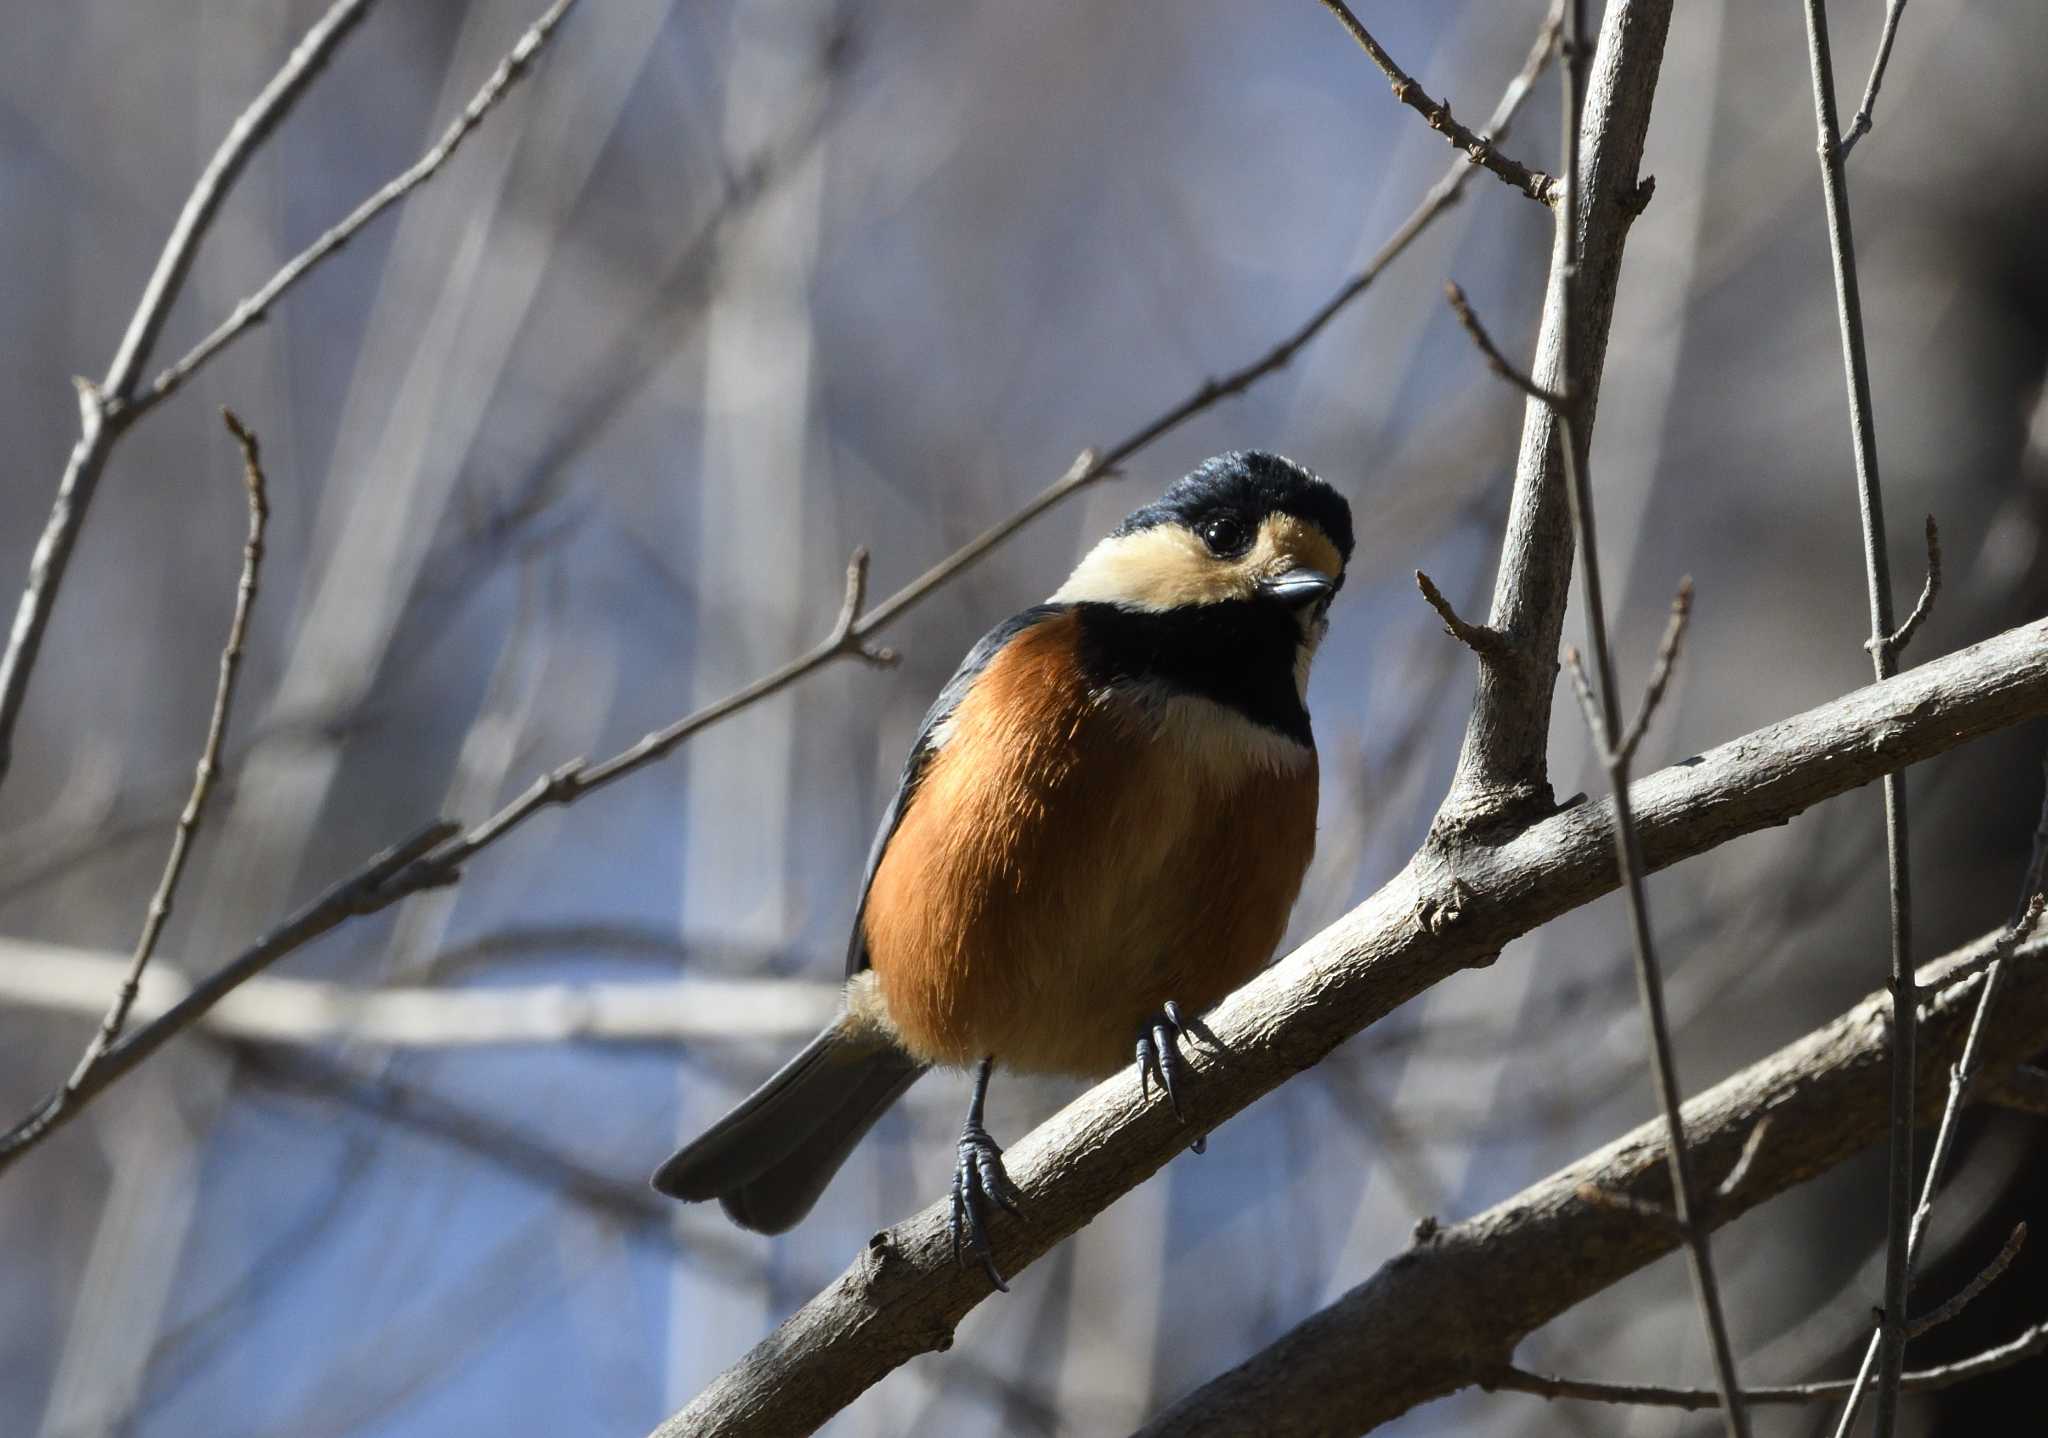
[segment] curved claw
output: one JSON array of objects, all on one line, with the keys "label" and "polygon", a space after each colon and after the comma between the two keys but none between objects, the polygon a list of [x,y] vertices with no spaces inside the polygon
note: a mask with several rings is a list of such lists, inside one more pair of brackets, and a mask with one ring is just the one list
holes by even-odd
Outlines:
[{"label": "curved claw", "polygon": [[[1156,1075],[1178,1119],[1185,1119],[1178,1091],[1191,1075],[1180,1049],[1180,1040],[1185,1037],[1198,1042],[1221,1056],[1228,1050],[1201,1019],[1184,1014],[1176,1001],[1168,1000],[1159,1013],[1139,1025],[1135,1048],[1142,1100],[1149,1100],[1150,1080]],[[1191,1146],[1197,1154],[1206,1150],[1206,1134],[1194,1139]]]},{"label": "curved claw", "polygon": [[996,1290],[1008,1292],[1007,1284],[994,1262],[986,1230],[985,1205],[991,1201],[1013,1215],[1023,1218],[1022,1194],[1006,1173],[1001,1149],[980,1125],[970,1123],[961,1135],[952,1190],[951,1239],[955,1264],[965,1266],[963,1247],[981,1263]]}]

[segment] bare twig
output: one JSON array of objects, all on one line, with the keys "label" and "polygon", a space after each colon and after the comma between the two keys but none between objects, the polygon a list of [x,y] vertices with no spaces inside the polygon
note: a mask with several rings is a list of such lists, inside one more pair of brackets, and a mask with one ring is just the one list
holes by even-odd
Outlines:
[{"label": "bare twig", "polygon": [[1874,107],[1890,58],[1898,28],[1907,0],[1888,0],[1879,42],[1859,108],[1840,144],[1840,153],[1844,161],[1857,142],[1874,127]]},{"label": "bare twig", "polygon": [[1625,759],[1633,760],[1668,686],[1690,617],[1693,589],[1691,577],[1682,579],[1672,601],[1670,614],[1636,716],[1617,747]]},{"label": "bare twig", "polygon": [[[1491,1390],[1519,1392],[1551,1399],[1561,1398],[1613,1404],[1674,1408],[1695,1411],[1718,1407],[1722,1396],[1713,1389],[1682,1389],[1632,1384],[1614,1384],[1549,1376],[1511,1367],[1499,1371],[1483,1386]],[[1958,1361],[1903,1375],[1901,1387],[1906,1392],[1937,1391],[1992,1374],[2048,1352],[2048,1322],[2028,1329],[2010,1342]],[[1839,1380],[1745,1389],[1742,1396],[1747,1404],[1786,1405],[1831,1401],[1848,1395],[1854,1380]]]},{"label": "bare twig", "polygon": [[2048,902],[2043,895],[2036,893],[2030,898],[2019,916],[2001,934],[1997,943],[1977,961],[1953,974],[1947,981],[1952,984],[1966,981],[2011,957],[2019,945],[2033,933],[2039,925]]},{"label": "bare twig", "polygon": [[374,0],[336,0],[297,44],[285,63],[234,122],[187,197],[103,380],[77,380],[81,434],[71,449],[51,512],[32,557],[29,574],[0,662],[0,785],[11,767],[13,737],[53,607],[109,455],[133,412],[127,404],[216,214],[248,162],[323,69],[342,40],[364,17]]},{"label": "bare twig", "polygon": [[[1896,673],[1895,632],[1907,638],[1913,625],[1895,631],[1886,531],[1854,240],[1839,133],[1825,0],[1804,0],[1823,192],[1842,345],[1869,602],[1874,676],[1881,681]],[[1892,775],[1883,784],[1889,890],[1894,1043],[1901,1060],[1893,1065],[1892,1122],[1886,1186],[1887,1222],[1884,1315],[1878,1334],[1879,1379],[1873,1438],[1890,1438],[1896,1424],[1898,1387],[1903,1368],[1911,1274],[1909,1235],[1913,1196],[1914,1039],[1917,1005],[1912,966],[1912,924],[1907,797],[1902,776]],[[1852,1394],[1836,1434],[1846,1438],[1861,1393]],[[1930,604],[1939,555],[1930,542]]]},{"label": "bare twig", "polygon": [[1460,322],[1495,374],[1511,383],[1528,397],[1561,410],[1567,407],[1563,395],[1539,385],[1525,372],[1510,362],[1498,347],[1470,305],[1462,288],[1454,282],[1447,282],[1444,288],[1447,301]]},{"label": "bare twig", "polygon": [[1925,535],[1927,554],[1927,568],[1922,590],[1914,608],[1897,630],[1881,639],[1865,640],[1865,649],[1874,651],[1879,646],[1887,648],[1894,655],[1902,652],[1929,615],[1942,585],[1942,555],[1937,524],[1934,515],[1926,516]]},{"label": "bare twig", "polygon": [[[1230,996],[1206,1018],[1230,1054],[1228,1083],[1199,1084],[1184,1097],[1185,1125],[1117,1077],[1097,1086],[1009,1150],[1009,1170],[1031,1208],[1030,1223],[997,1222],[990,1236],[1003,1272],[1021,1271],[1185,1149],[1188,1130],[1209,1131],[1416,994],[1616,883],[1611,805],[1596,800],[1557,813],[1500,842],[1460,848],[1456,914],[1442,902],[1448,879],[1428,848],[1383,889]],[[1258,1390],[1270,1410],[1276,1394],[1313,1394],[1321,1427],[1256,1431],[1332,1431],[1361,1414],[1390,1413],[1469,1382],[1509,1350],[1494,1339],[1523,1331],[1673,1246],[1674,1233],[1567,1201],[1581,1182],[1642,1195],[1666,1164],[1663,1121],[1547,1183],[1512,1213],[1445,1227],[1444,1241],[1406,1250],[1384,1279],[1401,1290],[1371,1332],[1335,1331],[1309,1372],[1294,1367],[1295,1348],[1272,1355],[1273,1385]],[[1659,869],[1867,782],[1886,767],[1965,742],[1996,711],[2004,724],[2048,709],[2048,620],[2039,622],[1728,743],[1636,782],[1632,790],[1645,859]],[[991,1293],[985,1276],[951,1264],[945,1202],[907,1218],[664,1427],[667,1435],[807,1433],[897,1365],[946,1344],[957,1322]],[[1757,1070],[1694,1099],[1684,1131],[1707,1163],[1731,1161],[1764,1111],[1776,1119],[1738,1200],[1709,1215],[1718,1224],[1867,1143],[1882,1129],[1882,1097],[1870,1082],[1887,1042],[1868,1005],[1784,1054],[1767,1082]],[[2048,1031],[2048,969],[2029,960],[2012,966],[2014,1000],[1999,1009],[1987,1061],[2013,1063]],[[1930,1026],[1959,1033],[1967,994],[1930,990]],[[1397,1365],[1359,1365],[1359,1351],[1398,1354]],[[1417,1334],[1416,1312],[1458,1314]],[[1163,1434],[1189,1412],[1184,1406],[1154,1425]],[[1206,1432],[1230,1431],[1218,1409]]]},{"label": "bare twig", "polygon": [[1566,646],[1563,661],[1602,762],[1610,766],[1616,757],[1626,763],[1633,760],[1669,682],[1690,616],[1693,589],[1690,577],[1683,578],[1672,602],[1671,614],[1634,720],[1617,744],[1609,730],[1609,718],[1589,679],[1578,647]]},{"label": "bare twig", "polygon": [[147,911],[142,931],[115,996],[69,1077],[48,1103],[60,1110],[76,1101],[122,1033],[174,902],[189,853],[216,779],[245,643],[249,613],[255,597],[269,510],[257,439],[230,410],[222,415],[243,450],[248,525],[232,617],[220,658],[216,691],[192,789],[177,822],[169,854]]},{"label": "bare twig", "polygon": [[229,316],[182,357],[159,374],[130,407],[130,419],[168,397],[221,350],[266,316],[271,306],[319,264],[344,245],[383,212],[433,176],[512,87],[529,72],[537,56],[577,0],[554,0],[523,34],[437,142],[414,163],[360,203],[347,216],[286,263],[260,287],[237,304]]},{"label": "bare twig", "polygon": [[1320,0],[1389,79],[1396,99],[1421,114],[1433,130],[1440,132],[1455,146],[1464,151],[1470,164],[1485,168],[1512,187],[1544,204],[1554,204],[1560,189],[1557,179],[1528,167],[1501,152],[1487,134],[1476,134],[1455,119],[1448,104],[1431,98],[1393,59],[1341,0]]},{"label": "bare twig", "polygon": [[1734,1200],[1738,1197],[1751,1169],[1761,1151],[1771,1123],[1771,1115],[1765,1114],[1752,1128],[1736,1161],[1714,1193],[1714,1202],[1718,1204]]},{"label": "bare twig", "polygon": [[1488,626],[1471,624],[1457,615],[1452,605],[1426,573],[1417,569],[1415,576],[1419,591],[1443,622],[1446,632],[1458,640],[1482,659],[1497,661],[1512,658],[1514,651],[1504,635]]},{"label": "bare twig", "polygon": [[2017,1256],[2024,1244],[2027,1234],[2027,1225],[2022,1221],[2016,1225],[1998,1254],[1961,1290],[1952,1298],[1908,1325],[1908,1338],[1916,1338],[1954,1319],[2004,1273]]}]

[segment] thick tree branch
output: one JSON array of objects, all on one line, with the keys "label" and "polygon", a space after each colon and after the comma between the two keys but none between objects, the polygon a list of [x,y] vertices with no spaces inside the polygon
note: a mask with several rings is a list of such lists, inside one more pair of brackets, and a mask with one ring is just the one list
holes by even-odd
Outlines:
[{"label": "thick tree branch", "polygon": [[[1202,1078],[1183,1093],[1185,1128],[1165,1106],[1141,1103],[1136,1082],[1124,1074],[1097,1086],[1009,1150],[1009,1170],[1026,1195],[1030,1222],[998,1219],[992,1234],[1001,1271],[1019,1272],[1185,1148],[1189,1131],[1208,1132],[1370,1023],[1463,967],[1490,961],[1508,941],[1616,887],[1611,806],[1588,802],[1493,845],[1429,845],[1380,892],[1240,990],[1207,1017],[1230,1057],[1192,1056]],[[2048,622],[2042,620],[1751,734],[1639,781],[1632,790],[1646,863],[1658,869],[1791,816],[1890,771],[2048,710]],[[902,1361],[947,1346],[958,1320],[991,1292],[985,1275],[951,1263],[945,1203],[937,1203],[877,1236],[856,1264],[659,1430],[666,1435],[807,1433]],[[1736,1203],[1751,1205],[1771,1190],[1757,1170],[1771,1162],[1782,1175],[1799,1152],[1776,1122]],[[1702,1143],[1702,1166],[1715,1173],[1732,1164],[1761,1111],[1745,1111],[1725,1142]],[[1648,1159],[1628,1172],[1653,1171],[1664,1159],[1654,1132],[1632,1142]],[[1632,1249],[1632,1267],[1672,1241],[1664,1236]],[[2001,1033],[2033,1011],[2018,1003],[1998,1016]],[[1629,1215],[1602,1213],[1608,1229],[1644,1227]],[[1950,989],[1932,1001],[1951,1008],[1966,989]],[[1572,1178],[1574,1183],[1610,1176],[1596,1165]],[[1347,1348],[1348,1383],[1362,1374]],[[1712,1095],[1690,1106],[1712,1112]]]},{"label": "thick tree branch", "polygon": [[[1669,1193],[1664,1124],[1658,1119],[1504,1202],[1393,1258],[1372,1277],[1243,1364],[1181,1400],[1143,1429],[1144,1435],[1200,1435],[1255,1431],[1278,1438],[1363,1433],[1424,1402],[1470,1385],[1509,1386],[1513,1348],[1525,1335],[1678,1245],[1677,1229],[1580,1196],[1586,1187],[1659,1201]],[[1845,1160],[1881,1137],[1888,1121],[1889,994],[1880,991],[1835,1021],[1691,1100],[1684,1111],[1688,1145],[1709,1172],[1734,1164],[1758,1121],[1771,1117],[1770,1140],[1755,1153],[1740,1191],[1712,1207],[1705,1220],[1719,1225]],[[2048,1038],[2048,942],[2039,938],[2026,946],[1990,1039],[1993,1066],[2010,1066]],[[1979,981],[1945,987],[1930,1005],[1919,1059],[1930,1082],[1963,1042]],[[1997,940],[1989,935],[1924,970],[1930,989]],[[1920,1118],[1932,1119],[1936,1107],[1924,1101]]]},{"label": "thick tree branch", "polygon": [[[1487,628],[1504,635],[1525,662],[1481,664],[1473,709],[1454,779],[1436,818],[1438,832],[1508,829],[1549,812],[1553,804],[1546,759],[1557,654],[1573,569],[1574,544],[1564,488],[1563,411],[1533,394],[1526,406],[1508,523]],[[1568,304],[1563,275],[1566,226],[1560,224],[1534,362],[1525,376],[1531,389],[1544,396],[1569,395],[1581,451],[1590,445],[1624,245],[1647,192],[1638,172],[1671,12],[1670,0],[1616,0],[1608,6],[1591,68],[1580,132],[1577,184],[1576,278]]]}]

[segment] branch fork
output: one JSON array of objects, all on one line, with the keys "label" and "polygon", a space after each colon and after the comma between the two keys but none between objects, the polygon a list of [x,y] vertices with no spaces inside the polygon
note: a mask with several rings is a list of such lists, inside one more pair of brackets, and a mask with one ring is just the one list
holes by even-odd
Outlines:
[{"label": "branch fork", "polygon": [[1443,622],[1445,632],[1463,644],[1482,660],[1491,663],[1509,663],[1519,657],[1512,640],[1505,632],[1489,625],[1469,623],[1459,616],[1450,602],[1426,573],[1419,569],[1414,572],[1418,589]]}]

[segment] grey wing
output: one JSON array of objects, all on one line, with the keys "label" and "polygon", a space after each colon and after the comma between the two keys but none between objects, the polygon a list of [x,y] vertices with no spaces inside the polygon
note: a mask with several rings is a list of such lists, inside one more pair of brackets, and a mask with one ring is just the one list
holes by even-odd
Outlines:
[{"label": "grey wing", "polygon": [[846,971],[849,978],[869,967],[862,919],[869,890],[885,850],[911,800],[935,748],[933,741],[937,730],[957,707],[977,677],[1009,642],[1023,632],[1066,611],[1064,605],[1047,604],[1030,607],[998,625],[975,644],[925,714],[907,757],[898,787],[883,816],[870,848],[850,936]]}]

